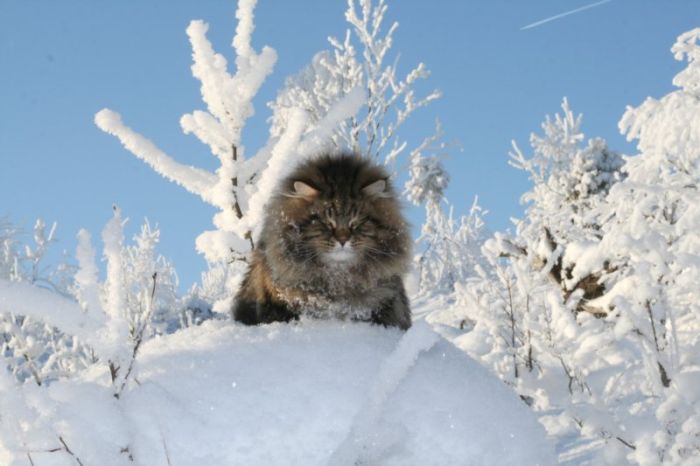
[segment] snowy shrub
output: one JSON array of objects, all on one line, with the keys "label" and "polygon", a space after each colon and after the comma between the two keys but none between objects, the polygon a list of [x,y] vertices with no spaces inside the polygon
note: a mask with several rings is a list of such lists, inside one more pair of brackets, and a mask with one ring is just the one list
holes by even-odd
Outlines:
[{"label": "snowy shrub", "polygon": [[[5,358],[4,363],[18,381],[29,381],[41,385],[73,373],[84,368],[92,362],[90,351],[76,339],[39,319],[19,313],[17,309],[10,305],[1,305],[0,310],[0,355]],[[47,231],[45,223],[40,219],[34,224],[33,245],[25,243],[21,231],[8,221],[1,221],[0,226],[0,280],[17,283],[25,283],[44,288],[60,295],[69,296],[72,277],[73,267],[64,261],[54,266],[44,265],[46,253],[55,241],[54,237],[56,229],[55,222]]]},{"label": "snowy shrub", "polygon": [[156,247],[159,241],[160,232],[158,228],[153,229],[147,221],[142,225],[140,232],[133,239],[133,244],[123,246],[121,253],[123,257],[122,264],[125,281],[125,311],[132,330],[144,326],[144,337],[171,333],[184,324],[185,315],[179,313],[180,303],[177,294],[178,279],[174,267],[161,255],[157,254]]},{"label": "snowy shrub", "polygon": [[414,260],[420,282],[420,292],[453,292],[455,284],[464,282],[488,268],[480,251],[485,236],[483,216],[486,212],[478,205],[478,199],[475,198],[469,213],[460,217],[458,221],[454,219],[452,206],[447,213],[441,204],[426,203],[426,220],[421,229],[421,234],[416,241],[420,249]]},{"label": "snowy shrub", "polygon": [[123,228],[126,221],[122,219],[120,210],[115,206],[113,216],[101,233],[104,244],[103,254],[106,265],[106,279],[100,283],[95,262],[95,251],[92,246],[89,233],[82,229],[78,236],[77,258],[80,266],[75,278],[74,294],[85,314],[92,316],[99,328],[99,340],[93,336],[87,342],[93,349],[97,358],[103,363],[108,364],[116,397],[126,386],[141,345],[153,336],[171,333],[177,329],[197,323],[182,308],[181,300],[177,295],[177,276],[173,267],[167,260],[156,252],[160,232],[146,221],[133,239],[133,245],[125,244]]},{"label": "snowy shrub", "polygon": [[[72,404],[66,400],[64,404],[49,399],[63,383],[72,383],[85,374],[94,370],[108,376],[100,386],[98,398],[89,397],[92,403],[103,397],[97,412],[110,411],[107,401],[119,398],[136,376],[135,362],[143,343],[154,335],[163,334],[188,324],[176,294],[177,278],[171,265],[155,251],[160,231],[145,223],[130,245],[124,243],[123,221],[120,211],[115,207],[114,215],[103,231],[106,278],[101,282],[89,233],[83,230],[78,235],[77,270],[72,280],[50,281],[51,274],[42,275],[41,259],[53,236],[54,228],[47,237],[40,221],[35,228],[36,247],[20,248],[13,227],[3,227],[3,267],[0,279],[0,310],[4,336],[2,362],[19,381],[33,381],[37,387],[51,383],[51,389],[32,390],[25,383],[20,390],[2,367],[0,376],[0,459],[6,449],[33,464],[32,455],[61,453],[73,457],[76,463],[83,464],[69,444],[75,445],[74,427],[66,428],[65,419],[69,418]],[[132,458],[127,439],[114,451],[126,458]],[[69,398],[81,391],[77,390],[63,393]],[[61,289],[56,283],[71,283]],[[83,370],[92,365],[91,371]]]}]

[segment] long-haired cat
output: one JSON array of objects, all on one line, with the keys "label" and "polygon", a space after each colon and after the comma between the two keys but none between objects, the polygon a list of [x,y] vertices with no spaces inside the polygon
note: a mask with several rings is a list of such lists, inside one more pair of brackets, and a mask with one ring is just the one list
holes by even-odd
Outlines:
[{"label": "long-haired cat", "polygon": [[251,258],[249,268],[236,298],[232,313],[235,320],[251,325],[296,319],[302,314],[345,318],[368,321],[405,330],[411,326],[411,315],[401,276],[407,271],[410,255],[410,238],[407,224],[401,213],[399,203],[385,171],[380,167],[358,156],[322,156],[302,164],[283,180],[268,206],[260,238]]}]

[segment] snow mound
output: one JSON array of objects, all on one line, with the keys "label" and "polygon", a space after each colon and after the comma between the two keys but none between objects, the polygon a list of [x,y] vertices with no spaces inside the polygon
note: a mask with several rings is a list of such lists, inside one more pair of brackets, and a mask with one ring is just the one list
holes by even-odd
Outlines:
[{"label": "snow mound", "polygon": [[[72,452],[86,464],[124,464],[130,454],[137,464],[152,465],[458,465],[553,465],[551,447],[535,417],[511,390],[430,328],[429,324],[420,321],[406,333],[361,323],[308,320],[299,323],[248,327],[211,322],[147,342],[139,356],[135,380],[118,400],[108,396],[108,374],[95,372],[81,381],[56,382],[48,389],[53,409],[41,403]],[[62,453],[33,454],[34,464],[55,464]],[[129,452],[117,453],[127,444]]]}]

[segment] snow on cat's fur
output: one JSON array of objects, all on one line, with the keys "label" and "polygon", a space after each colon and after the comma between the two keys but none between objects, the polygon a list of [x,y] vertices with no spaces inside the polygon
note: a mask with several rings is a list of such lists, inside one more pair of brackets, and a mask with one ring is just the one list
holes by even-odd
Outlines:
[{"label": "snow on cat's fur", "polygon": [[410,256],[410,239],[407,224],[401,213],[399,203],[383,169],[365,159],[351,155],[318,157],[302,164],[281,182],[277,193],[269,203],[257,248],[253,253],[250,266],[237,297],[233,312],[235,319],[247,324],[291,320],[306,312],[322,316],[329,315],[354,318],[406,329],[411,323],[409,307],[401,276],[407,272]]}]

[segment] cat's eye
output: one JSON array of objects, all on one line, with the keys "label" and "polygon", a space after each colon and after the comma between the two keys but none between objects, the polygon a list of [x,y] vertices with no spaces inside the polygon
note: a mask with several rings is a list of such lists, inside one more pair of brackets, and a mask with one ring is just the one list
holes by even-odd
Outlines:
[{"label": "cat's eye", "polygon": [[327,221],[332,228],[335,228],[337,225],[335,219],[335,213],[333,208],[329,206],[326,210],[326,217]]},{"label": "cat's eye", "polygon": [[355,230],[361,227],[366,223],[367,223],[368,219],[364,218],[360,219],[353,218],[349,221],[348,226],[351,230]]}]

